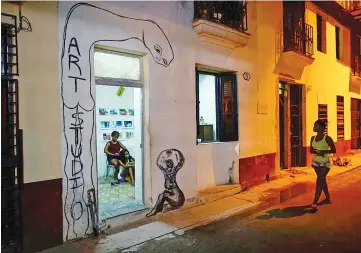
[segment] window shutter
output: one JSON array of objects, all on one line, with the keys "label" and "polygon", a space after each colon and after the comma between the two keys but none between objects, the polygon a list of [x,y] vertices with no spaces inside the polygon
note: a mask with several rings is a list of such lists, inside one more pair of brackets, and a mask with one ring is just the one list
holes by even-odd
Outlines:
[{"label": "window shutter", "polygon": [[335,32],[336,48],[336,57],[339,61],[341,59],[340,56],[341,56],[340,51],[340,28],[336,26],[335,28]]},{"label": "window shutter", "polygon": [[220,76],[219,81],[219,118],[219,141],[223,142],[234,141],[238,141],[238,119],[237,96],[237,83],[235,74],[225,74]]},{"label": "window shutter", "polygon": [[322,40],[323,36],[322,32],[323,32],[322,22],[322,18],[321,16],[317,14],[317,28],[316,26],[317,30],[317,50],[321,52],[322,52]]},{"label": "window shutter", "polygon": [[198,138],[200,133],[199,120],[199,111],[200,107],[199,94],[199,74],[197,70],[196,68],[196,70],[196,88],[196,138],[196,143],[198,146]]}]

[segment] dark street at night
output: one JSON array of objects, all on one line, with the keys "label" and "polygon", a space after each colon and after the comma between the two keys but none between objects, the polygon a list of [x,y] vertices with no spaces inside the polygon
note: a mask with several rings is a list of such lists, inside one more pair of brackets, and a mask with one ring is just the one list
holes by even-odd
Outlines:
[{"label": "dark street at night", "polygon": [[361,0],[314,1],[266,0],[208,1],[113,0],[97,1],[28,1],[1,1],[1,253],[10,253],[316,253],[361,253]]},{"label": "dark street at night", "polygon": [[313,192],[300,196],[282,204],[257,213],[245,218],[234,216],[226,220],[190,231],[181,236],[177,235],[173,238],[166,238],[162,240],[155,240],[139,248],[137,252],[145,253],[150,252],[170,252],[203,252],[222,253],[226,252],[245,253],[294,253],[298,252],[317,253],[361,253],[361,189],[360,178],[361,168],[335,178],[328,183],[331,191],[332,204],[320,206],[317,212],[303,207],[313,202]]}]

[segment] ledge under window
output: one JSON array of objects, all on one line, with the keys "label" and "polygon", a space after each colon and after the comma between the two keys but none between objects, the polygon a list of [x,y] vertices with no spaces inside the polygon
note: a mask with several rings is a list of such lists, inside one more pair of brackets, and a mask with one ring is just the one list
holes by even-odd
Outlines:
[{"label": "ledge under window", "polygon": [[193,27],[202,41],[218,45],[229,48],[244,47],[247,43],[250,37],[250,34],[233,29],[221,24],[215,23],[207,20],[199,19],[193,21]]},{"label": "ledge under window", "polygon": [[202,41],[230,48],[240,47],[245,46],[250,37],[250,34],[246,33],[248,26],[247,7],[248,5],[247,1],[194,1],[194,16],[193,27]]}]

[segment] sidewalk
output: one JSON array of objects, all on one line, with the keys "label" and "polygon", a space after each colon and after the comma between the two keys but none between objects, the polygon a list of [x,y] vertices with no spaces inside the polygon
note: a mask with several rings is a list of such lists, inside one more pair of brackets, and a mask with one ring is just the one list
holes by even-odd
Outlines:
[{"label": "sidewalk", "polygon": [[[110,235],[103,235],[98,238],[89,238],[66,244],[42,252],[45,253],[74,252],[135,252],[137,247],[150,240],[166,236],[173,237],[173,233],[178,234],[182,234],[187,230],[227,218],[235,214],[248,215],[254,212],[287,200],[314,189],[314,183],[316,180],[316,176],[312,168],[296,168],[298,169],[285,170],[281,171],[279,178],[234,195],[194,207],[184,208],[178,210],[163,214],[147,221],[142,221],[136,224],[140,226],[131,229]],[[351,161],[351,165],[346,167],[333,166],[328,176],[329,180],[361,166],[361,154],[356,154],[347,156]]]}]

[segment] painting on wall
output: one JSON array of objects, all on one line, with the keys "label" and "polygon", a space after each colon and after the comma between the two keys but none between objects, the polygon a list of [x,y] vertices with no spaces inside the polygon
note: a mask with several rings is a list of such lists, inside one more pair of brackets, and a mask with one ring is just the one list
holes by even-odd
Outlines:
[{"label": "painting on wall", "polygon": [[118,110],[113,108],[111,108],[110,111],[110,115],[118,115]]},{"label": "painting on wall", "polygon": [[111,122],[109,121],[100,121],[100,129],[110,129],[111,127]]},{"label": "painting on wall", "polygon": [[123,126],[123,121],[119,120],[115,120],[117,121],[113,121],[113,128],[122,128]]},{"label": "painting on wall", "polygon": [[127,110],[125,109],[119,109],[119,114],[122,115],[127,115]]},{"label": "painting on wall", "polygon": [[133,121],[131,120],[125,120],[124,123],[124,128],[132,129],[134,126],[133,125]]},{"label": "painting on wall", "polygon": [[105,108],[98,108],[98,114],[103,116],[108,115],[109,115],[109,109]]},{"label": "painting on wall", "polygon": [[105,141],[110,141],[111,139],[111,133],[109,132],[103,132],[101,136],[102,136],[102,140]]},{"label": "painting on wall", "polygon": [[159,195],[157,201],[155,205],[152,209],[146,216],[151,216],[163,211],[165,202],[169,205],[171,209],[177,209],[183,206],[185,201],[185,197],[184,194],[179,187],[176,180],[176,176],[178,172],[183,166],[185,162],[184,156],[179,150],[175,149],[167,149],[160,153],[157,159],[157,167],[163,172],[165,181],[164,185],[165,187],[164,191]]},{"label": "painting on wall", "polygon": [[134,138],[134,133],[132,132],[125,132],[125,137],[126,139],[130,139]]},{"label": "painting on wall", "polygon": [[130,116],[134,116],[134,109],[128,109],[128,113]]}]

